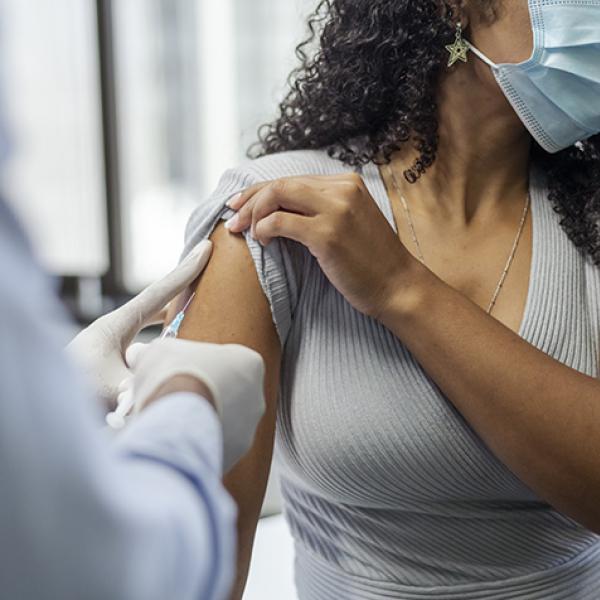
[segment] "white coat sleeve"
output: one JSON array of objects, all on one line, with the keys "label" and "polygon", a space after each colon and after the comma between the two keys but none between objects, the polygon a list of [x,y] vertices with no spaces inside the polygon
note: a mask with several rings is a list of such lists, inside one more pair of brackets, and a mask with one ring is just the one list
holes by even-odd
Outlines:
[{"label": "white coat sleeve", "polygon": [[222,600],[227,597],[233,580],[235,553],[235,507],[221,483],[222,442],[219,423],[211,406],[200,397],[190,394],[178,394],[162,399],[148,409],[115,443],[101,427],[100,411],[76,369],[67,361],[56,323],[66,322],[48,279],[38,269],[12,214],[0,199],[0,318],[2,322],[0,341],[0,594],[2,598],[80,600],[166,600]]}]

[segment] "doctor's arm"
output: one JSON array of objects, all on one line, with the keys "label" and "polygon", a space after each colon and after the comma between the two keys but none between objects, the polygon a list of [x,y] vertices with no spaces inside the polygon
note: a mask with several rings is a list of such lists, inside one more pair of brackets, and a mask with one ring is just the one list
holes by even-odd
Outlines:
[{"label": "doctor's arm", "polygon": [[97,407],[91,398],[86,402],[83,384],[78,384],[79,373],[65,360],[62,347],[50,322],[62,315],[41,275],[24,260],[18,270],[8,265],[16,250],[6,248],[0,267],[0,304],[5,318],[0,343],[0,536],[2,597],[106,600],[223,599],[230,590],[235,553],[235,507],[221,484],[221,428],[213,407],[193,391],[202,391],[189,383],[171,388],[172,393],[152,403],[113,445],[100,431],[101,415],[93,412]]},{"label": "doctor's arm", "polygon": [[224,478],[225,485],[236,501],[239,513],[238,522],[238,571],[232,599],[241,598],[246,581],[255,532],[264,497],[272,457],[276,414],[276,406],[281,354],[281,347],[272,319],[268,302],[261,288],[250,253],[242,236],[231,235],[220,223],[211,236],[214,245],[211,259],[198,285],[195,299],[189,309],[180,332],[180,337],[199,341],[243,344],[259,352],[266,363],[265,388],[266,412],[258,428],[252,449]]}]

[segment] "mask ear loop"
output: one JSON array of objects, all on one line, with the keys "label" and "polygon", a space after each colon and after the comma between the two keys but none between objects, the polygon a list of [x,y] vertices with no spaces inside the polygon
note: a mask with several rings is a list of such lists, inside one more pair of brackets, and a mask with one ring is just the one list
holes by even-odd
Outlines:
[{"label": "mask ear loop", "polygon": [[487,64],[493,69],[497,68],[497,65],[492,61],[484,54],[474,46],[466,39],[464,41],[471,51],[483,61]]}]

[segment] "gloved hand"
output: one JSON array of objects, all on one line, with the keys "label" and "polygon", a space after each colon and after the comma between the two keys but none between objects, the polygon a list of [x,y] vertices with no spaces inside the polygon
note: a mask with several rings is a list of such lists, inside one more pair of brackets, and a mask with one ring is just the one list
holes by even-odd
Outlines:
[{"label": "gloved hand", "polygon": [[265,410],[263,386],[265,366],[260,354],[242,345],[230,344],[222,345],[174,339],[161,339],[153,342],[144,348],[132,347],[128,357],[133,373],[132,387],[126,383],[123,387],[123,396],[133,393],[134,412],[138,413],[163,385],[176,375],[189,375],[201,381],[209,390],[223,429],[224,453],[224,472],[228,471],[251,447],[256,428]]},{"label": "gloved hand", "polygon": [[166,305],[188,286],[201,274],[209,260],[212,250],[212,243],[208,240],[204,240],[170,273],[145,289],[137,296],[121,307],[101,317],[84,330],[67,346],[67,350],[88,374],[95,385],[99,396],[110,406],[114,406],[118,395],[120,383],[131,375],[124,356],[132,341],[141,330],[149,325],[163,322],[166,317]]}]

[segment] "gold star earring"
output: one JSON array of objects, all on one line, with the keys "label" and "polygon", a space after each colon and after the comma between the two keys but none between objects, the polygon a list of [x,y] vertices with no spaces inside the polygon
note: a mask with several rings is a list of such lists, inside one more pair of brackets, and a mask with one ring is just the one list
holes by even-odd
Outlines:
[{"label": "gold star earring", "polygon": [[454,44],[446,45],[446,48],[450,55],[447,66],[450,67],[460,60],[466,63],[468,61],[467,54],[469,50],[469,47],[462,36],[462,26],[460,22],[458,22],[456,28],[456,36]]}]

